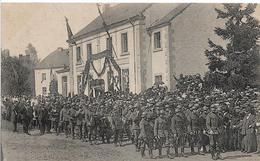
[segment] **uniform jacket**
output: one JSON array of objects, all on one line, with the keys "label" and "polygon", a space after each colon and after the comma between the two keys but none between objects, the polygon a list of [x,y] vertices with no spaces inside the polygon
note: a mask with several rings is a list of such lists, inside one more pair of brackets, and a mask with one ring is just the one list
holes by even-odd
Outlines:
[{"label": "uniform jacket", "polygon": [[154,127],[154,135],[160,137],[166,137],[166,120],[160,117],[159,117],[155,120]]},{"label": "uniform jacket", "polygon": [[82,109],[78,109],[80,110],[76,111],[76,115],[77,125],[82,125],[84,118],[84,111]]},{"label": "uniform jacket", "polygon": [[116,130],[121,129],[123,129],[123,121],[122,117],[118,116],[114,116],[113,118],[112,116],[112,128]]},{"label": "uniform jacket", "polygon": [[220,128],[220,120],[218,116],[216,116],[218,115],[211,112],[207,115],[206,120],[206,126],[208,130],[212,130],[213,132],[213,134],[219,134],[221,129]]},{"label": "uniform jacket", "polygon": [[139,127],[140,117],[139,113],[137,113],[136,111],[132,113],[130,117],[132,121],[132,130],[136,130],[141,129]]},{"label": "uniform jacket", "polygon": [[71,122],[76,123],[76,110],[73,108],[71,108],[67,111],[69,112],[67,112]]},{"label": "uniform jacket", "polygon": [[188,122],[188,126],[187,129],[188,127],[188,132],[190,132],[197,131],[201,129],[200,120],[199,116],[195,113],[193,112],[191,112],[187,117]]},{"label": "uniform jacket", "polygon": [[153,134],[153,128],[152,126],[147,120],[143,119],[140,121],[139,127],[140,125],[140,131],[139,138],[144,139],[153,139],[154,135]]},{"label": "uniform jacket", "polygon": [[62,108],[60,112],[60,120],[61,122],[68,121],[69,121],[68,110],[66,108]]},{"label": "uniform jacket", "polygon": [[179,113],[175,115],[174,115],[172,119],[171,120],[171,130],[173,134],[180,134],[185,133],[186,129],[186,127],[187,119],[186,119],[184,114]]}]

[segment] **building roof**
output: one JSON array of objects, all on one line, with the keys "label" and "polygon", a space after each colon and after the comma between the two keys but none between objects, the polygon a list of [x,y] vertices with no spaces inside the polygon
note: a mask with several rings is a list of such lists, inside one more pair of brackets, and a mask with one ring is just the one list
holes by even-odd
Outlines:
[{"label": "building roof", "polygon": [[190,4],[184,3],[186,4],[180,4],[169,12],[169,13],[157,21],[148,28],[150,29],[155,28],[161,25],[168,23],[173,19],[184,11]]},{"label": "building roof", "polygon": [[[137,5],[137,4],[130,3],[128,4],[119,4],[115,6],[111,7],[102,13],[102,15],[106,23],[108,28],[114,27],[115,24],[121,22],[121,24],[124,23],[129,22],[129,18],[132,18],[136,16],[138,17],[143,11],[151,5],[152,4],[145,3],[147,4],[143,4],[141,3]],[[85,27],[73,36],[72,38],[75,39],[79,38],[84,35],[85,36],[90,36],[100,32],[105,31],[104,29],[103,22],[101,16],[99,16],[95,19]]]},{"label": "building roof", "polygon": [[36,69],[46,69],[57,68],[67,66],[69,66],[69,60],[68,49],[65,49],[59,48],[57,49],[51,53],[41,61],[39,62],[35,68]]},{"label": "building roof", "polygon": [[[127,23],[132,19],[140,19],[144,18],[149,19],[147,22],[149,28],[152,27],[157,26],[160,24],[162,24],[171,20],[189,6],[189,4],[175,4],[173,3],[155,4],[144,3],[146,4],[138,3],[139,4],[130,3],[123,3],[125,4],[120,4],[113,7],[111,7],[104,12],[103,11],[102,15],[107,25],[108,29],[122,25]],[[90,36],[94,35],[101,32],[104,32],[105,30],[101,16],[99,16],[95,19],[85,27],[73,36],[72,37],[73,40],[77,40]]]}]

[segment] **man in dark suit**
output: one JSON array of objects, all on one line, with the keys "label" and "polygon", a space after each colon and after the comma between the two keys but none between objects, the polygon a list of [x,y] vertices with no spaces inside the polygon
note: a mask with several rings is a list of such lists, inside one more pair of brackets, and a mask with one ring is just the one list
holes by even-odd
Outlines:
[{"label": "man in dark suit", "polygon": [[19,132],[17,131],[17,127],[19,112],[19,104],[17,100],[15,100],[13,106],[13,110],[11,116],[11,118],[14,128],[13,132]]},{"label": "man in dark suit", "polygon": [[46,121],[48,113],[47,109],[45,107],[45,103],[43,102],[41,102],[40,105],[38,113],[39,113],[38,119],[39,119],[40,130],[40,134],[43,135],[45,133],[46,125]]}]

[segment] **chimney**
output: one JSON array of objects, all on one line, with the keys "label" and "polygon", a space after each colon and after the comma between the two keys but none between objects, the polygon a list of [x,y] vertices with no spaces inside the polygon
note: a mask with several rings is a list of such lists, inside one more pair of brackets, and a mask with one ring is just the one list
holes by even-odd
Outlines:
[{"label": "chimney", "polygon": [[102,4],[102,13],[103,13],[109,9],[110,8],[110,4],[109,3],[106,3]]}]

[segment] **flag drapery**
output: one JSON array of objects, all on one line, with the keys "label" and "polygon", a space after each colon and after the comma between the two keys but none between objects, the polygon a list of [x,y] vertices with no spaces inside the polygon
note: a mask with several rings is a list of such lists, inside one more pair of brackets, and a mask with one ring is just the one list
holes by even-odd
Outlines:
[{"label": "flag drapery", "polygon": [[67,28],[68,40],[72,40],[71,39],[73,35],[72,31],[68,22],[68,19],[65,15],[66,26]]}]

